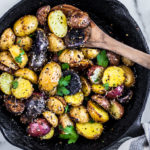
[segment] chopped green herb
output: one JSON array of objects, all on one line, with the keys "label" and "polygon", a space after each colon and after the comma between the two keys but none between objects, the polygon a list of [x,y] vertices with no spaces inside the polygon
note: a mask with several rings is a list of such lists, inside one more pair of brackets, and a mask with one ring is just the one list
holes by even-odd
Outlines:
[{"label": "chopped green herb", "polygon": [[30,34],[29,36],[31,39],[34,35],[35,34]]},{"label": "chopped green herb", "polygon": [[91,118],[89,122],[90,123],[95,123],[95,121]]},{"label": "chopped green herb", "polygon": [[61,51],[57,52],[57,55],[60,56],[63,51],[62,49]]},{"label": "chopped green herb", "polygon": [[16,43],[20,44],[21,42],[21,40],[20,40]]},{"label": "chopped green herb", "polygon": [[18,87],[18,81],[13,81],[12,84],[12,88],[15,89]]},{"label": "chopped green herb", "polygon": [[66,128],[62,128],[62,126],[58,126],[60,127],[58,128],[64,132],[64,134],[61,134],[60,133],[59,138],[64,139],[68,139],[68,144],[71,144],[76,142],[79,137],[79,136],[75,130],[74,126],[67,126]]},{"label": "chopped green herb", "polygon": [[97,61],[98,65],[105,67],[109,66],[108,65],[108,61],[109,63],[108,58],[106,54],[106,51],[104,50],[98,54],[97,57]]},{"label": "chopped green herb", "polygon": [[65,63],[61,65],[62,69],[64,70],[69,69],[69,64],[67,63]]},{"label": "chopped green herb", "polygon": [[107,83],[103,84],[103,87],[106,89],[104,90],[109,90],[109,85],[110,84]]},{"label": "chopped green herb", "polygon": [[95,83],[99,81],[99,78],[98,78],[94,81]]},{"label": "chopped green herb", "polygon": [[22,63],[22,57],[21,56],[25,54],[24,50],[23,49],[19,49],[21,50],[21,54],[20,52],[19,56],[15,57],[15,61],[18,63]]},{"label": "chopped green herb", "polygon": [[65,113],[69,112],[69,106],[68,104],[65,108]]}]

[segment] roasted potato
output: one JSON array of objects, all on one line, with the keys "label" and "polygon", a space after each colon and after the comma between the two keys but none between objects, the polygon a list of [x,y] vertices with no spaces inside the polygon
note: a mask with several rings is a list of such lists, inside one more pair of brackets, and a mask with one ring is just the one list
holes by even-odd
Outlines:
[{"label": "roasted potato", "polygon": [[30,83],[31,82],[25,79],[19,78],[16,79],[12,82],[15,84],[12,88],[12,90],[11,90],[13,95],[18,99],[25,99],[29,98],[32,94],[34,90],[32,84]]},{"label": "roasted potato", "polygon": [[134,62],[133,62],[127,58],[126,57],[122,57],[122,63],[123,61],[124,65],[129,66],[133,66],[134,64]]},{"label": "roasted potato", "polygon": [[124,113],[124,108],[121,104],[114,100],[112,101],[111,102],[111,103],[110,107],[109,112],[113,118],[117,120],[122,118],[122,117]]},{"label": "roasted potato", "polygon": [[16,77],[21,77],[30,81],[35,84],[37,84],[38,77],[37,77],[36,73],[31,70],[27,68],[25,68],[17,70],[14,74]]},{"label": "roasted potato", "polygon": [[104,68],[101,66],[95,65],[89,68],[87,73],[88,77],[88,78],[91,82],[91,83],[95,84],[99,84],[101,81],[102,76],[104,71]]},{"label": "roasted potato", "polygon": [[112,52],[108,51],[107,54],[107,55],[110,65],[115,65],[115,66],[119,65],[120,61],[120,56]]},{"label": "roasted potato", "polygon": [[100,107],[95,103],[90,100],[89,102],[88,100],[87,108],[90,115],[94,121],[104,123],[108,121],[109,120],[109,116],[107,112],[106,112]]},{"label": "roasted potato", "polygon": [[133,72],[129,67],[125,66],[121,66],[122,70],[123,69],[125,73],[125,79],[126,77],[124,84],[126,87],[132,87],[134,85],[135,81],[135,77]]},{"label": "roasted potato", "polygon": [[37,10],[37,14],[36,14],[38,21],[40,25],[46,25],[47,21],[47,18],[50,11],[50,5],[46,5],[46,6],[41,7]]},{"label": "roasted potato", "polygon": [[0,64],[0,70],[11,74],[13,73],[13,70],[10,68],[6,66],[1,63]]},{"label": "roasted potato", "polygon": [[110,103],[104,96],[98,95],[94,95],[90,98],[103,108],[108,111],[110,107]]},{"label": "roasted potato", "polygon": [[91,87],[89,83],[84,77],[80,77],[82,85],[82,89],[81,89],[85,97],[86,97],[87,95],[88,97],[91,92]]},{"label": "roasted potato", "polygon": [[52,126],[51,129],[49,133],[48,133],[44,136],[40,137],[41,140],[48,140],[52,138],[54,134],[54,128]]},{"label": "roasted potato", "polygon": [[100,123],[95,123],[97,122],[93,123],[76,123],[76,129],[78,133],[79,134],[83,136],[88,139],[95,139],[99,138],[103,131],[103,125]]},{"label": "roasted potato", "polygon": [[103,85],[101,84],[92,84],[92,86],[91,87],[93,92],[98,94],[102,94],[102,95],[106,93],[106,91]]},{"label": "roasted potato", "polygon": [[89,115],[86,108],[83,106],[75,106],[77,107],[72,107],[70,110],[70,116],[75,122],[84,123],[89,122]]},{"label": "roasted potato", "polygon": [[13,80],[13,76],[5,72],[1,74],[0,77],[0,88],[2,92],[8,95],[12,94],[11,93],[11,88]]},{"label": "roasted potato", "polygon": [[73,122],[68,115],[68,114],[65,113],[59,116],[59,123],[63,126],[61,127],[66,128],[68,126],[74,126],[74,123]]},{"label": "roasted potato", "polygon": [[104,84],[108,83],[109,87],[116,87],[123,84],[125,80],[125,73],[123,69],[119,67],[113,66],[112,67],[108,67],[104,72],[102,79],[103,84]]},{"label": "roasted potato", "polygon": [[53,33],[57,36],[61,38],[65,36],[67,33],[67,28],[68,30],[67,23],[67,19],[63,12],[60,10],[56,10],[51,12],[50,13],[48,17],[48,24],[51,31]]},{"label": "roasted potato", "polygon": [[34,32],[35,32],[36,28],[37,30],[38,25],[38,21],[36,17],[32,15],[28,15],[24,16],[17,20],[14,25],[13,29],[16,36],[22,36],[20,37],[24,36],[29,35]]},{"label": "roasted potato", "polygon": [[69,27],[70,26],[72,28],[83,28],[87,27],[90,23],[90,19],[89,15],[85,12],[78,10],[79,11],[75,11],[69,16],[67,22]]},{"label": "roasted potato", "polygon": [[82,52],[78,50],[71,50],[67,49],[63,51],[59,57],[59,61],[63,63],[68,63],[69,64],[73,63],[77,63],[84,59],[84,56]]},{"label": "roasted potato", "polygon": [[53,112],[49,111],[47,111],[43,112],[44,119],[45,118],[53,127],[57,127],[58,123],[58,118],[57,117]]},{"label": "roasted potato", "polygon": [[13,69],[14,70],[18,70],[19,68],[17,64],[15,62],[10,53],[11,52],[6,51],[4,52],[0,52],[0,62],[6,66]]},{"label": "roasted potato", "polygon": [[8,48],[12,46],[14,44],[15,40],[15,36],[11,28],[6,28],[8,29],[5,29],[0,38],[0,49],[3,50],[8,50]]},{"label": "roasted potato", "polygon": [[85,58],[89,59],[93,59],[96,58],[100,51],[97,49],[83,48],[81,48],[81,50]]},{"label": "roasted potato", "polygon": [[65,101],[69,104],[73,106],[77,106],[81,105],[84,99],[84,94],[81,92],[79,92],[73,95],[68,95],[64,97]]},{"label": "roasted potato", "polygon": [[49,47],[49,51],[53,52],[57,52],[61,50],[65,49],[65,45],[62,39],[56,36],[56,35],[52,33],[48,35]]},{"label": "roasted potato", "polygon": [[57,87],[54,87],[50,92],[49,90],[49,95],[52,96],[56,95],[57,91]]},{"label": "roasted potato", "polygon": [[23,37],[17,37],[16,42],[16,44],[20,46],[21,48],[22,46],[22,49],[26,50],[24,51],[29,51],[31,49],[33,42],[32,38],[28,37],[30,36],[27,36]]},{"label": "roasted potato", "polygon": [[47,92],[51,92],[54,88],[55,87],[57,86],[62,73],[61,72],[61,68],[58,64],[54,62],[49,62],[51,63],[46,64],[42,70],[39,77],[39,86],[40,90]]},{"label": "roasted potato", "polygon": [[48,109],[58,115],[65,113],[64,112],[64,104],[56,97],[50,97],[47,104]]},{"label": "roasted potato", "polygon": [[9,48],[9,50],[16,63],[17,63],[20,68],[24,68],[26,65],[28,61],[28,56],[27,55],[22,48],[17,45],[13,45],[13,46]]}]

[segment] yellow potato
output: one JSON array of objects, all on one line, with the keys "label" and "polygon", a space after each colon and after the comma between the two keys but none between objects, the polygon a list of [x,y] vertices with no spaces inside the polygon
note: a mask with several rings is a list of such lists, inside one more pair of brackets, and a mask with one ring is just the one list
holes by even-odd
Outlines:
[{"label": "yellow potato", "polygon": [[68,95],[64,97],[65,101],[69,104],[73,106],[77,106],[81,105],[84,99],[84,94],[81,92],[79,92],[73,95]]},{"label": "yellow potato", "polygon": [[44,136],[40,137],[41,140],[48,140],[52,138],[54,134],[54,129],[55,128],[51,127],[50,132]]},{"label": "yellow potato", "polygon": [[10,53],[11,52],[5,51],[4,52],[0,52],[0,63],[1,63],[10,68],[14,70],[18,70],[19,68],[17,64],[15,62]]},{"label": "yellow potato", "polygon": [[92,84],[92,90],[94,93],[101,94],[105,94],[106,91],[103,85],[101,84]]},{"label": "yellow potato", "polygon": [[96,58],[100,51],[97,49],[83,48],[81,48],[81,50],[85,58],[89,59],[93,59]]},{"label": "yellow potato", "polygon": [[59,57],[59,61],[65,63],[71,64],[72,63],[77,63],[84,59],[84,56],[82,52],[78,50],[71,50],[67,49],[63,51]]},{"label": "yellow potato", "polygon": [[62,73],[61,74],[61,69],[60,65],[54,62],[49,62],[51,63],[46,64],[42,70],[39,77],[39,86],[40,90],[47,92],[51,92],[54,88],[55,87],[57,86]]},{"label": "yellow potato", "polygon": [[55,34],[52,33],[48,35],[49,47],[49,51],[53,52],[57,52],[66,48],[65,47],[63,40],[55,35]]},{"label": "yellow potato", "polygon": [[100,123],[76,123],[76,129],[78,133],[79,134],[88,139],[95,139],[99,138],[103,131],[103,125]]},{"label": "yellow potato", "polygon": [[29,35],[34,32],[35,32],[38,26],[38,21],[36,17],[32,15],[26,15],[28,16],[24,16],[17,20],[14,25],[13,29],[16,36],[22,36],[20,37],[24,36]]},{"label": "yellow potato", "polygon": [[30,81],[27,80],[22,78],[18,78],[14,80],[13,83],[12,90],[12,94],[18,99],[25,99],[29,98],[32,94],[34,90],[32,84],[31,85]]},{"label": "yellow potato", "polygon": [[61,38],[65,36],[67,33],[67,27],[68,29],[67,24],[67,19],[63,12],[61,10],[58,10],[50,12],[49,16],[48,17],[48,25],[52,33],[53,33],[57,36]]},{"label": "yellow potato", "polygon": [[29,51],[31,49],[33,42],[32,38],[31,38],[27,36],[23,37],[17,37],[16,44],[23,48],[25,51]]},{"label": "yellow potato", "polygon": [[38,78],[35,72],[27,68],[22,68],[24,69],[20,69],[15,72],[14,75],[18,77],[22,77],[23,78],[31,81],[32,83],[37,84],[37,82]]},{"label": "yellow potato", "polygon": [[109,120],[109,116],[107,112],[106,112],[100,107],[95,103],[90,100],[89,102],[88,100],[88,103],[87,108],[90,115],[94,121],[104,123],[108,121]]},{"label": "yellow potato", "polygon": [[17,63],[20,68],[24,68],[26,65],[28,61],[28,56],[27,55],[22,48],[17,45],[13,45],[13,46],[9,48],[9,50],[16,63]]},{"label": "yellow potato", "polygon": [[14,44],[15,40],[15,35],[12,30],[11,28],[7,28],[6,31],[5,29],[1,36],[0,41],[0,49],[3,50],[8,50],[8,48],[12,46]]},{"label": "yellow potato", "polygon": [[133,62],[127,58],[126,57],[122,57],[122,61],[124,65],[129,66],[133,66],[134,64],[134,62]]}]

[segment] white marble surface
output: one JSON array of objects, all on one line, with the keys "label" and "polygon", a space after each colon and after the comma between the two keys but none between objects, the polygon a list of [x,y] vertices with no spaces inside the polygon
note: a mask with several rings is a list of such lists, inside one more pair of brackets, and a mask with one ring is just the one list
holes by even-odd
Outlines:
[{"label": "white marble surface", "polygon": [[[137,22],[142,30],[150,48],[150,0],[120,0],[129,10],[129,11],[134,18]],[[0,0],[0,17],[10,8],[15,4],[21,0]],[[8,143],[3,137],[0,132],[0,150],[19,150],[19,148],[17,148]],[[149,118],[150,110],[150,98],[149,96],[148,100],[144,113],[143,112],[142,122],[146,122],[150,121],[150,116]],[[128,144],[127,142],[120,148],[123,150],[127,150],[128,148]]]}]

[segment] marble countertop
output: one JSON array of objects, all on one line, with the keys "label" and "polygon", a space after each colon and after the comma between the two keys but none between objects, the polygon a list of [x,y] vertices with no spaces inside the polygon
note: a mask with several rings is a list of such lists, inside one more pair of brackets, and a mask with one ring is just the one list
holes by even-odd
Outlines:
[{"label": "marble countertop", "polygon": [[[142,30],[143,33],[146,39],[149,46],[150,48],[150,0],[118,0],[121,2],[127,7],[130,13],[136,21]],[[0,5],[0,17],[9,9],[15,4],[21,0],[1,0]],[[18,148],[13,146],[7,142],[4,138],[0,132],[0,150],[21,150]],[[144,112],[142,118],[142,122],[146,122],[150,121],[150,116],[149,118],[150,110],[150,96],[149,96],[147,104]],[[122,148],[122,150],[127,150],[128,148],[128,143],[126,143]]]}]

